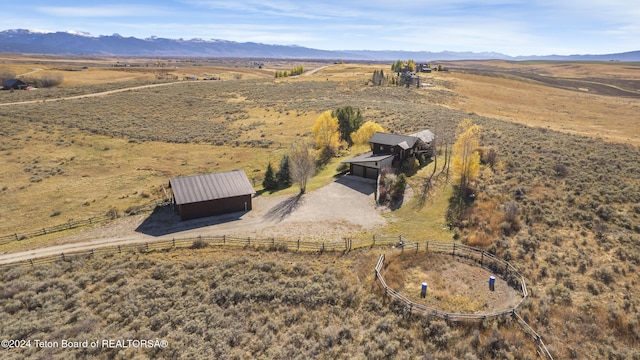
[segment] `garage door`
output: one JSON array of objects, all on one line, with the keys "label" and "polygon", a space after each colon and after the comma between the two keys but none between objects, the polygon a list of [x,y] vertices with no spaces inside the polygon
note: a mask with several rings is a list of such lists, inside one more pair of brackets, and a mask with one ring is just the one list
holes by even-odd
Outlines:
[{"label": "garage door", "polygon": [[365,171],[365,173],[363,177],[371,179],[377,180],[378,174],[378,169],[374,168],[372,168],[364,167]]},{"label": "garage door", "polygon": [[351,174],[355,176],[364,177],[365,177],[365,170],[366,168],[361,165],[353,164],[351,164]]}]

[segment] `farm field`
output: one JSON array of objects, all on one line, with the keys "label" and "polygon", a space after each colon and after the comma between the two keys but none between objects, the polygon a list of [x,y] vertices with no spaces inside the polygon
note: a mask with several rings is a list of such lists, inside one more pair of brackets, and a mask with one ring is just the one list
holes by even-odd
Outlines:
[{"label": "farm field", "polygon": [[[433,162],[408,178],[414,195],[397,210],[380,212],[387,223],[375,231],[421,241],[454,239],[484,249],[513,263],[529,281],[531,295],[520,314],[543,338],[554,358],[639,358],[640,322],[638,270],[640,263],[640,130],[638,86],[640,65],[623,63],[473,62],[442,63],[451,71],[424,75],[423,81],[434,86],[422,88],[376,87],[368,83],[374,70],[390,70],[390,64],[344,64],[310,63],[305,69],[323,68],[313,74],[275,80],[273,73],[299,64],[292,62],[265,63],[261,69],[245,63],[180,64],[175,76],[218,76],[222,80],[193,81],[156,79],[157,70],[141,66],[114,68],[115,59],[0,59],[0,72],[6,69],[17,74],[42,69],[32,75],[71,66],[81,71],[63,71],[65,80],[59,87],[34,91],[0,91],[0,200],[0,236],[105,214],[113,209],[121,214],[164,196],[162,185],[174,176],[242,168],[261,191],[260,183],[268,162],[277,165],[293,140],[311,136],[311,126],[321,112],[348,105],[361,109],[365,118],[397,133],[411,133],[430,128],[443,139],[450,137],[459,122],[467,118],[480,125],[482,152],[496,151],[496,165],[483,164],[477,185],[477,198],[458,221],[445,220],[451,188],[441,175],[437,188],[423,195],[423,183],[433,170]],[[436,358],[535,358],[532,343],[508,323],[462,325],[405,321],[371,288],[373,254],[353,253],[345,257],[310,257],[314,263],[309,273],[338,268],[326,281],[358,294],[360,304],[380,302],[367,308],[381,316],[376,319],[349,318],[351,339],[315,332],[302,343],[312,338],[329,356],[358,341],[353,354],[380,359],[391,354],[431,354]],[[191,273],[196,265],[173,270],[172,257],[185,264],[192,255],[181,253],[142,255],[131,265],[119,259],[82,265],[100,269],[110,266],[123,269],[145,261],[170,272]],[[62,241],[70,232],[24,240],[32,248]],[[345,306],[341,299],[332,307],[317,307],[334,314],[326,322],[363,308]],[[55,101],[50,100],[151,84],[162,85],[99,96]],[[327,166],[308,194],[332,181],[338,161]],[[222,350],[237,358],[248,358],[266,347],[245,354],[229,342]],[[270,324],[264,312],[251,312],[243,322]],[[94,332],[112,333],[122,319],[112,318]],[[291,333],[277,333],[284,347],[300,347]],[[227,255],[205,251],[204,267]],[[44,270],[41,275],[16,274],[45,281],[44,273],[63,274],[63,269]],[[280,266],[285,255],[258,253]],[[1,294],[18,311],[23,311],[10,291]],[[134,283],[150,277],[151,267],[130,279]],[[187,326],[179,324],[171,331],[187,339]],[[0,253],[18,250],[12,243],[0,246]],[[261,194],[264,198],[293,194],[287,191]],[[279,304],[274,313],[282,315],[292,308]],[[255,338],[257,332],[248,329],[240,339]],[[230,259],[245,257],[242,252],[228,255]],[[316,313],[299,319],[325,318]],[[233,276],[220,284],[231,287]],[[373,348],[370,340],[388,346]],[[417,339],[409,345],[400,338]],[[62,318],[72,313],[61,309]],[[356,283],[357,290],[343,284]],[[124,296],[115,291],[113,300]]]}]

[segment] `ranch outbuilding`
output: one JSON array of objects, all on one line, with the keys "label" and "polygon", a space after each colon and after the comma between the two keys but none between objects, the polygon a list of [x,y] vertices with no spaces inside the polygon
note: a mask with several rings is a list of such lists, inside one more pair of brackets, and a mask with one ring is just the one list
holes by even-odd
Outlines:
[{"label": "ranch outbuilding", "polygon": [[243,211],[248,211],[252,209],[252,197],[256,193],[243,170],[235,170],[234,171],[170,178],[169,183],[172,203],[176,206],[182,220],[186,220]]},{"label": "ranch outbuilding", "polygon": [[26,83],[18,79],[11,79],[6,81],[3,85],[3,90],[21,90],[28,89],[29,85]]}]

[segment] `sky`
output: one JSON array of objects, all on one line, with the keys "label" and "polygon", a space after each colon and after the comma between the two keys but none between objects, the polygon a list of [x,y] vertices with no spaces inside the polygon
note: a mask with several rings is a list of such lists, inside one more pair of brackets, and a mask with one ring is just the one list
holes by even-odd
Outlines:
[{"label": "sky", "polygon": [[294,45],[326,50],[376,50],[497,52],[512,56],[540,55],[605,54],[640,50],[640,0],[440,0],[436,1],[326,0],[262,0],[258,1],[226,0],[55,0],[30,0],[26,1],[3,1],[0,22],[0,30],[25,29],[44,31],[75,31],[89,33],[95,36],[117,34],[127,37],[148,38],[154,36],[173,39],[212,39],[285,45]]}]

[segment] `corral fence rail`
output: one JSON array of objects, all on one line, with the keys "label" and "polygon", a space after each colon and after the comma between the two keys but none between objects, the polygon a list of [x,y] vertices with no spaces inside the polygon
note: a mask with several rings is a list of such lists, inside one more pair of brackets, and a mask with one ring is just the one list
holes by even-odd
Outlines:
[{"label": "corral fence rail", "polygon": [[[382,253],[374,269],[375,277],[384,290],[386,295],[403,305],[405,310],[411,315],[414,311],[427,315],[435,315],[452,322],[469,320],[482,321],[507,315],[512,316],[517,322],[522,330],[530,336],[536,345],[539,356],[546,359],[553,359],[540,335],[536,332],[518,315],[517,310],[523,302],[529,295],[524,277],[508,262],[482,250],[457,243],[443,242],[424,242],[424,251],[431,251],[450,254],[472,260],[482,267],[492,271],[503,278],[509,285],[521,291],[522,299],[512,308],[490,313],[479,314],[463,313],[452,313],[429,307],[413,301],[387,285],[382,273],[385,257]],[[405,249],[415,249],[416,251],[420,248],[419,243],[409,242],[399,244]]]},{"label": "corral fence rail", "polygon": [[402,247],[403,236],[383,236],[375,235],[371,238],[355,241],[349,238],[338,240],[326,240],[314,241],[298,239],[281,239],[273,237],[266,238],[248,237],[238,237],[222,235],[220,236],[203,236],[157,240],[141,241],[118,245],[105,244],[84,250],[75,250],[52,255],[41,256],[19,261],[10,261],[0,265],[0,269],[25,265],[32,266],[60,261],[71,262],[77,259],[98,254],[112,254],[132,252],[142,253],[157,250],[169,250],[173,248],[197,248],[207,246],[221,246],[247,248],[262,248],[278,250],[309,252],[347,252],[355,248],[379,246],[393,246]]},{"label": "corral fence rail", "polygon": [[391,297],[404,304],[410,315],[414,310],[427,315],[431,314],[443,317],[448,321],[481,320],[510,314],[515,318],[520,326],[536,343],[540,356],[547,359],[553,359],[539,335],[517,314],[516,310],[528,296],[525,280],[511,264],[483,250],[457,243],[430,241],[422,243],[412,242],[402,236],[373,235],[371,239],[355,239],[345,238],[340,241],[306,241],[289,239],[237,237],[223,235],[221,236],[203,236],[166,240],[155,240],[115,245],[106,245],[88,249],[72,251],[0,264],[0,269],[27,266],[31,267],[54,263],[68,263],[72,268],[75,261],[99,255],[112,255],[120,253],[146,253],[152,251],[164,251],[179,248],[191,248],[196,249],[207,246],[224,246],[246,248],[265,248],[269,249],[323,253],[339,251],[347,252],[357,248],[381,246],[392,246],[402,252],[419,250],[449,253],[453,256],[469,259],[492,271],[506,280],[509,285],[522,291],[523,299],[514,308],[487,314],[472,314],[450,313],[428,307],[414,302],[388,286],[381,273],[385,259],[384,254],[380,255],[374,271],[376,280],[380,282],[387,296]]}]

